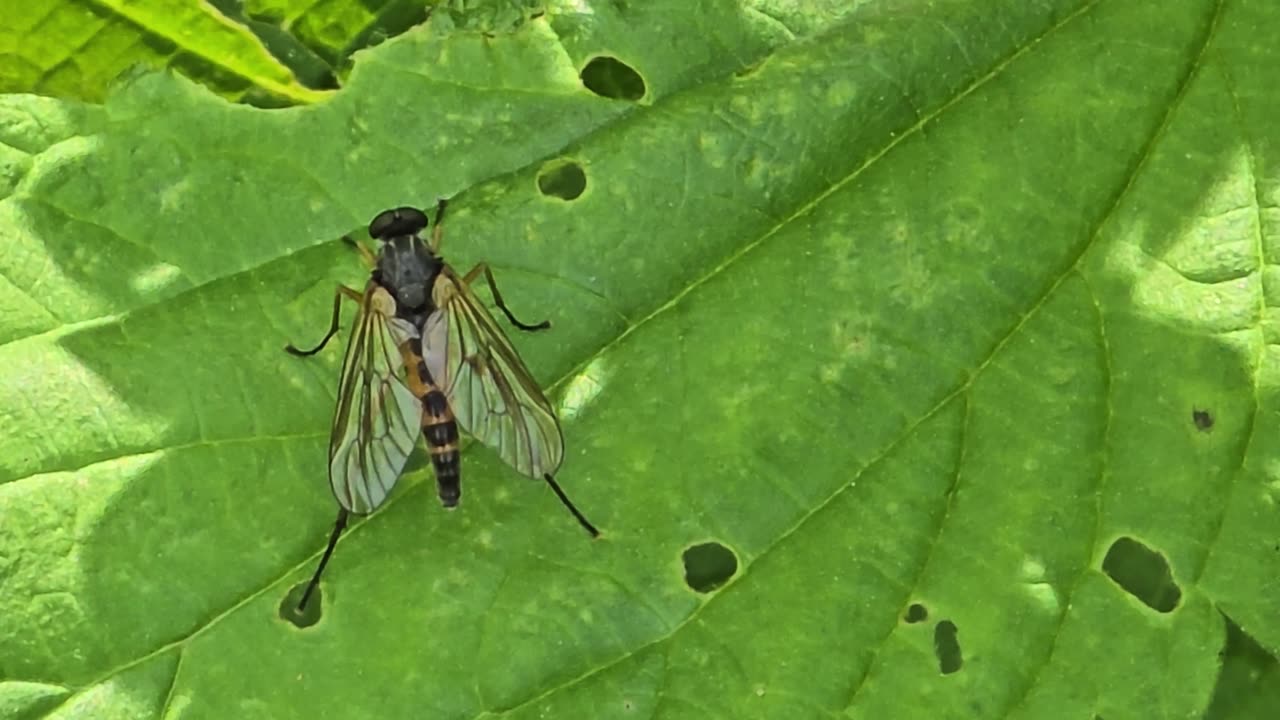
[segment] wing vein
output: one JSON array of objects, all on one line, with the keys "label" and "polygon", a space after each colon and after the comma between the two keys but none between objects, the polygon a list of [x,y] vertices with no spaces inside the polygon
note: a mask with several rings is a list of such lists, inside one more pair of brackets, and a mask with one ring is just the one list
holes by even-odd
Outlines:
[{"label": "wing vein", "polygon": [[467,285],[447,266],[437,278],[432,296],[437,308],[424,325],[423,335],[424,357],[436,383],[445,392],[460,426],[499,454],[502,459],[522,474],[536,478],[556,472],[562,459],[563,443],[556,417],[548,401],[496,321]]},{"label": "wing vein", "polygon": [[395,302],[384,288],[371,281],[362,299],[361,308],[344,361],[338,404],[330,446],[330,481],[335,496],[345,509],[355,514],[367,514],[382,504],[394,486],[415,444],[422,408],[407,384],[407,369],[400,353],[395,327]]}]

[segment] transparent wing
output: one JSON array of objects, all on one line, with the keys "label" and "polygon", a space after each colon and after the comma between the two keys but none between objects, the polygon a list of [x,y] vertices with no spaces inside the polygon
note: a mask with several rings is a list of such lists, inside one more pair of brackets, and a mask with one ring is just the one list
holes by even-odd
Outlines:
[{"label": "transparent wing", "polygon": [[554,473],[560,465],[563,454],[563,440],[555,414],[545,396],[492,316],[467,285],[452,269],[446,266],[438,276],[433,289],[433,299],[437,309],[425,322],[422,335],[425,361],[434,381],[444,392],[460,426],[484,444],[492,448],[509,464],[522,474],[535,478]]},{"label": "transparent wing", "polygon": [[382,504],[398,479],[418,437],[423,407],[405,382],[406,369],[399,348],[400,343],[416,334],[411,325],[394,317],[395,302],[383,288],[371,284],[364,297],[343,364],[329,450],[329,474],[333,492],[342,507],[353,513],[368,514]]}]

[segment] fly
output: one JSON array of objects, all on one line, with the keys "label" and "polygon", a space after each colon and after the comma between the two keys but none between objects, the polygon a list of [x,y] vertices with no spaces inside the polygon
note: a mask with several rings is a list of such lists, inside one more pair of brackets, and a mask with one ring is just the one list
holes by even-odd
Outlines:
[{"label": "fly", "polygon": [[394,487],[421,431],[429,450],[442,505],[456,507],[461,497],[459,425],[523,475],[545,481],[564,505],[593,537],[599,534],[559,487],[553,476],[563,460],[563,436],[550,403],[491,314],[472,291],[471,284],[483,274],[498,307],[514,326],[527,332],[548,329],[551,323],[525,324],[514,317],[499,292],[491,270],[483,262],[461,277],[439,255],[445,201],[440,199],[429,244],[420,235],[430,224],[421,209],[405,207],[384,211],[373,219],[367,231],[379,243],[377,255],[352,240],[373,269],[363,292],[341,285],[336,288],[330,330],[316,347],[303,351],[290,344],[285,350],[300,357],[318,353],[337,332],[343,297],[356,301],[359,308],[340,374],[338,397],[329,443],[329,480],[340,507],[325,552],[298,606],[300,612],[313,592],[351,514],[366,515],[379,508]]}]

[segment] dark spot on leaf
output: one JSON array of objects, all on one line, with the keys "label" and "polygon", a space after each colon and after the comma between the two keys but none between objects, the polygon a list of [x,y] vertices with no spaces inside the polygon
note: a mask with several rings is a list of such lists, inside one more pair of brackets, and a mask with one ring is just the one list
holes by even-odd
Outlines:
[{"label": "dark spot on leaf", "polygon": [[927,609],[922,604],[916,603],[912,603],[908,608],[904,618],[906,622],[912,624],[921,622],[927,619],[928,615]]},{"label": "dark spot on leaf", "polygon": [[734,74],[736,78],[745,78],[755,73],[760,68],[763,63],[761,62],[756,62],[738,69]]},{"label": "dark spot on leaf", "polygon": [[587,180],[583,168],[576,162],[568,160],[556,160],[548,163],[542,167],[537,177],[537,184],[541,194],[569,201],[577,198],[585,191]]},{"label": "dark spot on leaf", "polygon": [[1207,432],[1211,430],[1214,424],[1214,418],[1208,410],[1193,409],[1192,418],[1195,425],[1201,432]]},{"label": "dark spot on leaf", "polygon": [[958,640],[958,630],[955,624],[948,620],[944,620],[935,625],[934,642],[935,655],[938,659],[940,672],[945,675],[954,673],[961,668],[963,661],[961,649]]},{"label": "dark spot on leaf", "polygon": [[726,546],[714,541],[693,545],[685,550],[682,557],[685,570],[685,579],[688,586],[700,593],[707,593],[721,586],[735,574],[738,564],[735,554]]},{"label": "dark spot on leaf", "polygon": [[1131,537],[1120,537],[1112,544],[1103,562],[1103,570],[1116,584],[1148,606],[1161,613],[1171,612],[1180,601],[1181,591],[1174,581],[1166,557]]},{"label": "dark spot on leaf", "polygon": [[293,101],[289,98],[258,88],[250,88],[244,92],[240,99],[241,103],[263,110],[276,110],[288,108],[293,106]]},{"label": "dark spot on leaf", "polygon": [[323,587],[317,587],[313,592],[304,610],[298,611],[298,605],[308,582],[303,582],[296,585],[287,592],[278,609],[279,617],[300,629],[308,628],[320,621],[323,599]]},{"label": "dark spot on leaf", "polygon": [[1223,660],[1208,710],[1200,717],[1217,719],[1228,718],[1263,717],[1274,715],[1274,710],[1270,713],[1255,712],[1251,714],[1243,710],[1249,706],[1248,698],[1255,697],[1265,678],[1273,677],[1277,669],[1277,658],[1224,613],[1223,618],[1227,625],[1226,642],[1217,655]]},{"label": "dark spot on leaf", "polygon": [[[281,26],[285,23],[287,18],[282,9],[269,8],[264,8],[244,9],[244,14],[251,19],[257,21]],[[231,5],[224,0],[211,0],[211,4],[217,8],[224,14],[228,14],[228,6]]]},{"label": "dark spot on leaf", "polygon": [[634,101],[643,98],[646,92],[645,82],[639,73],[631,67],[616,58],[608,56],[598,56],[587,63],[579,74],[585,87],[598,95],[609,98]]},{"label": "dark spot on leaf", "polygon": [[[399,2],[377,3],[375,18],[347,40],[344,47],[329,50],[335,63],[348,63],[352,54],[356,51],[381,44],[390,38],[398,36],[427,21],[433,13],[434,8],[426,3]],[[322,55],[327,54],[318,39],[310,42],[315,50]]]},{"label": "dark spot on leaf", "polygon": [[624,711],[630,712],[634,710],[634,704],[629,700],[623,700],[623,707]]}]

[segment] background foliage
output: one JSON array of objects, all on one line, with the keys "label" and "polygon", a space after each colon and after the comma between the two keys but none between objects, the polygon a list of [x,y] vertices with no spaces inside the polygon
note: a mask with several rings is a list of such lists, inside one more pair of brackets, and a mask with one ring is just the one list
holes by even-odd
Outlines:
[{"label": "background foliage", "polygon": [[[1280,360],[1271,341],[1274,238],[1280,237],[1280,7],[1269,0],[1009,0],[448,2],[427,16],[421,3],[42,0],[0,20],[0,170],[0,718],[439,717],[1272,718],[1280,705]],[[338,240],[390,205],[431,203],[452,196],[444,251],[459,269],[487,259],[520,315],[553,320],[553,331],[514,339],[561,407],[569,450],[560,481],[605,534],[589,542],[542,485],[521,481],[482,447],[465,452],[463,506],[445,513],[420,461],[384,509],[350,531],[333,560],[315,625],[282,612],[311,572],[335,512],[323,474],[339,351],[302,362],[280,349],[323,333],[334,281],[360,284],[363,267]]]}]

